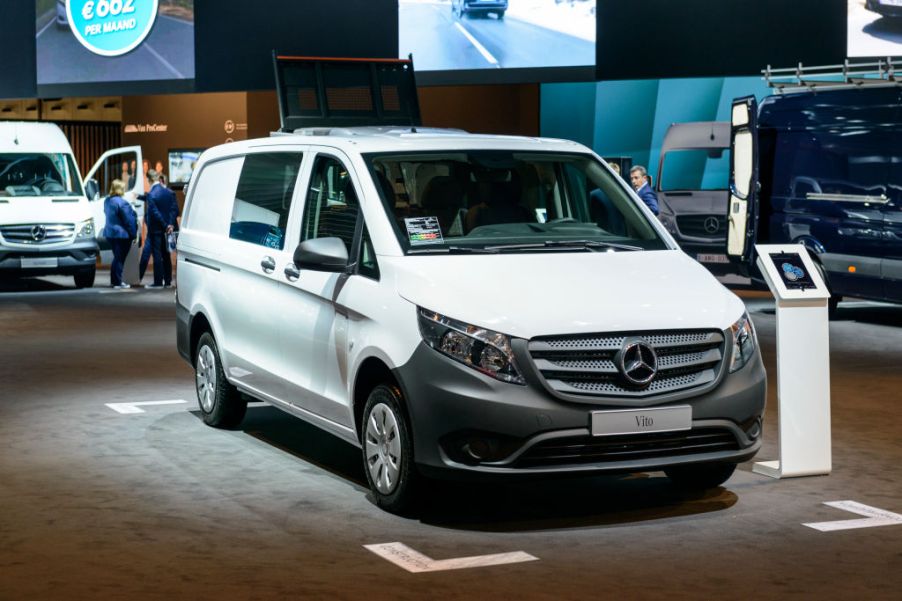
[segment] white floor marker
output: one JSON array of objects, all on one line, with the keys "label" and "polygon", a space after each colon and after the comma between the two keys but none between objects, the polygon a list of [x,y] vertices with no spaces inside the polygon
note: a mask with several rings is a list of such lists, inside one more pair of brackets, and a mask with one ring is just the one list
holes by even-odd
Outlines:
[{"label": "white floor marker", "polygon": [[843,501],[825,502],[825,505],[867,517],[865,518],[802,524],[806,526],[824,532],[853,529],[898,525],[902,525],[902,515],[865,505],[854,501],[847,500]]},{"label": "white floor marker", "polygon": [[165,400],[161,401],[130,402],[120,403],[107,403],[104,405],[121,414],[140,414],[146,411],[140,407],[147,406],[167,405],[180,404],[185,404],[188,402],[184,400]]},{"label": "white floor marker", "polygon": [[539,560],[538,558],[523,552],[515,552],[440,560],[434,560],[399,542],[371,545],[364,545],[365,548],[411,573],[418,573],[470,568],[482,567]]}]

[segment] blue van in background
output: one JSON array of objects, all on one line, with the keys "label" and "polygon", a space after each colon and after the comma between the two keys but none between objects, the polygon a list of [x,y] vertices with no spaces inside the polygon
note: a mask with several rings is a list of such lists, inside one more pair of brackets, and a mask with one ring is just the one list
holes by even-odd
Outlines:
[{"label": "blue van in background", "polygon": [[[896,85],[872,85],[780,94],[767,97],[757,110],[754,97],[734,100],[732,130],[731,202],[729,212],[728,255],[755,275],[753,243],[801,243],[808,248],[822,270],[832,294],[832,309],[843,295],[902,303],[902,88]],[[749,176],[748,186],[741,180]]]}]

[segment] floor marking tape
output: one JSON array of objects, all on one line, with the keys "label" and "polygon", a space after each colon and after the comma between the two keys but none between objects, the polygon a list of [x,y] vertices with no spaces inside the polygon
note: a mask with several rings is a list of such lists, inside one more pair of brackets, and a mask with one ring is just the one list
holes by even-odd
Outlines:
[{"label": "floor marking tape", "polygon": [[824,505],[861,515],[866,517],[864,518],[812,523],[803,523],[803,525],[823,532],[897,525],[902,525],[902,515],[866,505],[854,501],[846,500],[844,501],[825,502]]},{"label": "floor marking tape", "polygon": [[165,400],[161,401],[128,402],[120,403],[107,403],[104,405],[120,414],[141,414],[146,412],[140,407],[147,406],[185,404],[188,402],[184,400]]},{"label": "floor marking tape", "polygon": [[491,566],[539,560],[538,558],[521,551],[516,552],[438,560],[434,560],[399,542],[371,545],[363,545],[366,549],[394,564],[412,573],[420,573]]},{"label": "floor marking tape", "polygon": [[459,22],[455,22],[456,27],[471,43],[482,55],[488,62],[494,65],[498,65],[498,62],[492,54]]}]

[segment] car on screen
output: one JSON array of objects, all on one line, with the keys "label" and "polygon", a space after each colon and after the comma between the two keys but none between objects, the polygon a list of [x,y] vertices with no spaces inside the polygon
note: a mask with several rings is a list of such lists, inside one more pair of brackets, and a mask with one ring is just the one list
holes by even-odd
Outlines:
[{"label": "car on screen", "polygon": [[503,18],[508,6],[508,0],[452,0],[451,4],[452,8],[452,13],[458,17],[469,16],[494,14],[499,19]]},{"label": "car on screen", "polygon": [[895,0],[866,0],[866,8],[883,16],[895,19],[896,18],[902,17],[902,2]]},{"label": "car on screen", "polygon": [[69,27],[68,18],[65,0],[58,0],[56,4],[56,18],[55,20],[57,27],[61,29]]}]

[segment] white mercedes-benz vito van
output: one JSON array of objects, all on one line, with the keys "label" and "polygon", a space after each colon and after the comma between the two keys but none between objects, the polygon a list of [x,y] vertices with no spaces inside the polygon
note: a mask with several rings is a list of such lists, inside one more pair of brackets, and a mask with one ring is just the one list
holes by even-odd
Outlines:
[{"label": "white mercedes-benz vito van", "polygon": [[[68,140],[57,125],[50,123],[0,121],[0,276],[15,277],[58,275],[72,275],[77,288],[93,286],[98,255],[101,251],[97,238],[105,224],[103,197],[96,176],[106,183],[113,179],[112,165],[119,160],[137,164],[137,181],[143,181],[140,148],[115,149],[105,153],[90,172],[84,187]],[[127,195],[141,217],[144,204],[137,199],[136,192],[130,191]],[[115,171],[115,177],[120,177],[121,171]]]},{"label": "white mercedes-benz vito van", "polygon": [[587,148],[569,141],[477,135],[445,130],[371,127],[309,130],[212,148],[201,157],[186,205],[178,249],[177,331],[179,353],[194,366],[200,411],[208,425],[231,428],[243,420],[248,396],[267,401],[360,447],[371,490],[379,506],[396,512],[408,504],[423,477],[573,474],[662,470],[678,484],[700,487],[718,486],[759,449],[767,385],[754,330],[741,301],[681,250],[625,183]]}]

